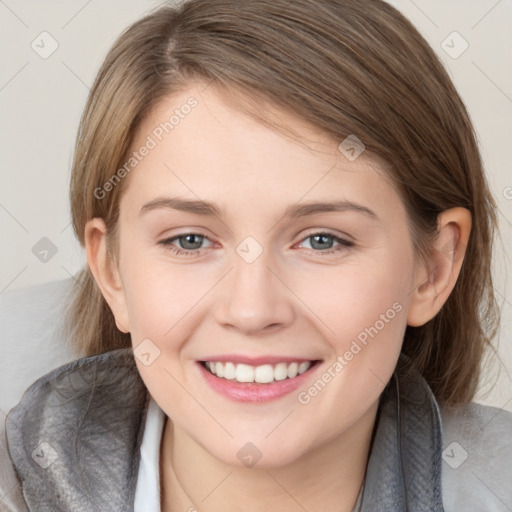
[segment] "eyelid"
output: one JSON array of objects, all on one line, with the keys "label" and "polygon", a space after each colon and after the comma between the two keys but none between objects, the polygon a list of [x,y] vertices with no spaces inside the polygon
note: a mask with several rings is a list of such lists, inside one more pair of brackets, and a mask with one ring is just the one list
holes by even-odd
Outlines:
[{"label": "eyelid", "polygon": [[157,243],[165,242],[171,240],[175,240],[181,237],[184,237],[188,235],[196,235],[213,242],[213,239],[199,228],[189,228],[189,230],[183,231],[176,233],[172,233],[164,235],[160,235],[157,237],[161,240]]},{"label": "eyelid", "polygon": [[349,242],[355,243],[355,239],[348,234],[344,233],[337,232],[328,228],[313,228],[306,231],[304,235],[302,235],[300,241],[302,241],[310,236],[315,235],[323,234],[328,235],[334,237],[343,239]]},{"label": "eyelid", "polygon": [[[342,238],[348,242],[355,242],[355,240],[349,235],[345,233],[339,233],[331,230],[327,228],[311,228],[304,233],[298,241],[298,242],[302,242],[310,236],[323,234],[338,238]],[[164,237],[159,243],[167,242],[173,240],[189,235],[197,235],[202,237],[206,239],[211,242],[213,242],[212,238],[203,232],[198,229],[197,231],[185,231],[177,234]]]},{"label": "eyelid", "polygon": [[[207,240],[213,244],[215,243],[211,237],[200,231],[185,231],[180,233],[171,235],[170,236],[166,236],[159,241],[158,244],[167,244],[171,241],[175,241],[180,238],[185,237],[189,235],[194,235],[199,236],[204,239]],[[201,250],[200,248],[196,250]],[[181,249],[184,250],[186,249]]]}]

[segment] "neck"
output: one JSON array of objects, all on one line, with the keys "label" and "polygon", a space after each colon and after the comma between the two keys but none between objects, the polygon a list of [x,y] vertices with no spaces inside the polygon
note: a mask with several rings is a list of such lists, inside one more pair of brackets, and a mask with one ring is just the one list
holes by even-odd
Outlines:
[{"label": "neck", "polygon": [[348,430],[341,435],[317,447],[291,463],[284,466],[268,468],[248,468],[229,465],[214,457],[186,433],[167,418],[162,438],[160,462],[160,472],[162,496],[161,512],[182,512],[186,511],[217,512],[228,510],[235,512],[254,512],[264,510],[343,512],[352,512],[363,484],[376,418],[378,402]]}]

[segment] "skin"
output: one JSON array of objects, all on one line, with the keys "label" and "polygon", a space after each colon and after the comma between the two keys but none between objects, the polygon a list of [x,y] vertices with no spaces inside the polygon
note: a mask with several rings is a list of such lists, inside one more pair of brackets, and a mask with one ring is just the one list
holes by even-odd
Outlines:
[{"label": "skin", "polygon": [[[133,147],[138,149],[155,128],[192,95],[199,103],[130,173],[120,204],[118,255],[114,261],[107,256],[104,220],[91,218],[86,227],[86,249],[89,266],[115,316],[118,328],[131,334],[134,349],[148,338],[161,353],[148,367],[136,358],[138,370],[153,397],[168,417],[161,442],[162,511],[185,511],[193,507],[202,511],[351,511],[363,480],[380,395],[396,366],[406,325],[421,325],[434,317],[449,296],[459,273],[471,226],[470,212],[460,207],[447,210],[439,216],[439,235],[431,254],[431,277],[414,253],[406,211],[400,197],[377,159],[367,152],[351,162],[339,151],[337,143],[292,115],[267,108],[304,138],[302,143],[266,127],[240,112],[218,89],[194,84],[185,91],[159,103],[139,128]],[[302,387],[272,402],[240,403],[215,393],[203,380],[195,362],[218,354],[281,355],[323,360]],[[402,309],[307,405],[298,402],[298,392],[305,391],[345,353],[359,333],[376,322],[396,302]],[[295,218],[282,217],[287,207],[300,203],[335,199],[354,201],[372,210],[378,219],[356,211],[326,212]],[[172,197],[213,202],[226,210],[224,218],[161,208],[140,213],[143,205],[157,198]],[[252,236],[264,252],[250,264],[235,251],[247,236]],[[255,466],[246,468],[236,454],[249,441],[263,454]],[[205,235],[192,240],[199,253],[189,256],[173,254],[171,248],[192,248],[177,236],[192,233]],[[331,237],[316,245],[311,236],[325,231],[354,243],[348,248]],[[454,257],[448,255],[445,247],[452,245]]]}]

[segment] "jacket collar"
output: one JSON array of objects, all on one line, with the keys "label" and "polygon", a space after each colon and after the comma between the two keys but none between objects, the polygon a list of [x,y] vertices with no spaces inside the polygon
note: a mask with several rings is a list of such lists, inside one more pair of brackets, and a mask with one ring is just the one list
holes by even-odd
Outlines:
[{"label": "jacket collar", "polygon": [[442,430],[439,408],[434,396],[428,385],[421,375],[413,369],[409,360],[403,353],[399,359],[396,370],[381,397],[378,420],[371,453],[368,463],[361,510],[365,512],[381,511],[386,512],[410,512],[414,511],[431,512],[444,512],[442,501],[441,480]]},{"label": "jacket collar", "polygon": [[[59,511],[78,510],[111,511],[114,503],[117,511],[132,511],[140,459],[140,450],[150,396],[138,372],[131,349],[120,349],[78,360],[60,367],[42,377],[29,387],[19,404],[7,415],[6,428],[9,452],[22,486],[23,494],[30,511]],[[441,461],[442,439],[439,409],[430,388],[421,376],[413,370],[407,357],[401,354],[396,370],[382,395],[372,449],[368,464],[361,508],[362,512],[393,512],[422,511],[443,512],[441,489]]]}]

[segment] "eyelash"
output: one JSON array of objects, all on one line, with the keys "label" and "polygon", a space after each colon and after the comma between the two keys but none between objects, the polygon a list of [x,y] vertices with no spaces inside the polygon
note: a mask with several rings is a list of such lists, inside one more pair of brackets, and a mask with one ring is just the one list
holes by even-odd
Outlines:
[{"label": "eyelash", "polygon": [[[337,236],[332,233],[321,231],[323,232],[312,232],[301,240],[304,241],[315,236],[323,236],[331,238],[340,244],[340,245],[332,249],[328,250],[309,249],[310,254],[333,254],[340,251],[355,246],[354,242],[342,238]],[[159,245],[163,245],[175,255],[191,256],[195,256],[199,253],[201,249],[191,250],[186,250],[172,245],[172,242],[180,238],[192,235],[211,241],[205,234],[191,232],[189,233],[184,233],[158,242]]]}]

